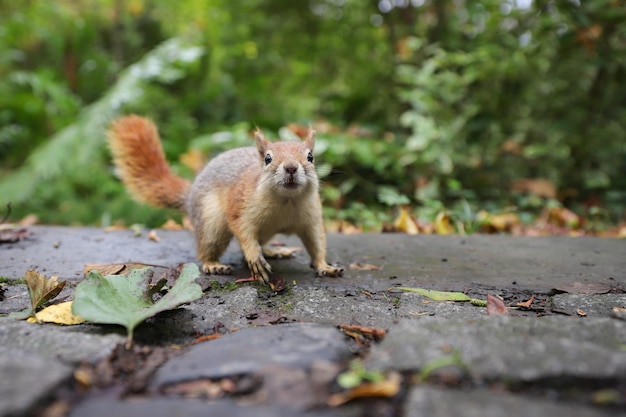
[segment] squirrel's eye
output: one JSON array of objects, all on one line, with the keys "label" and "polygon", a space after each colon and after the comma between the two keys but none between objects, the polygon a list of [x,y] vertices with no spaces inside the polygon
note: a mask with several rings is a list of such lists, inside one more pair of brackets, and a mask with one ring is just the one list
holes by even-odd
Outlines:
[{"label": "squirrel's eye", "polygon": [[264,161],[266,165],[269,165],[272,161],[272,156],[270,154],[266,154]]},{"label": "squirrel's eye", "polygon": [[312,152],[309,151],[307,157],[308,162],[312,163],[314,159]]}]

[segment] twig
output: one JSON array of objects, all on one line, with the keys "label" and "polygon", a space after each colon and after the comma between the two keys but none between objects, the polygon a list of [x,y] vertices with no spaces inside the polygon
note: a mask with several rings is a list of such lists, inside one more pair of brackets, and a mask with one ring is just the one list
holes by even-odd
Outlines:
[{"label": "twig", "polygon": [[11,204],[10,202],[6,204],[7,208],[7,212],[5,216],[0,220],[0,224],[5,223],[8,219],[11,213]]}]

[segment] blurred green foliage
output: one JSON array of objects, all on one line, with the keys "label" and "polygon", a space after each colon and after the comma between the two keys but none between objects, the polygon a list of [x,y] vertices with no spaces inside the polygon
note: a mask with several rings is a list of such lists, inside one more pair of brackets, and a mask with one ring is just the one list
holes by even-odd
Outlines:
[{"label": "blurred green foliage", "polygon": [[[446,207],[470,225],[479,209],[497,210],[512,206],[531,214],[547,204],[565,204],[583,214],[613,222],[623,218],[626,199],[626,96],[622,87],[626,76],[626,8],[610,0],[575,1],[329,0],[177,0],[72,0],[15,2],[0,0],[0,204],[12,203],[14,220],[33,212],[45,223],[106,225],[116,221],[157,225],[175,213],[146,207],[131,201],[114,175],[103,136],[110,121],[119,115],[133,112],[152,117],[160,127],[166,154],[180,174],[193,174],[178,158],[192,148],[211,156],[227,148],[251,144],[249,130],[260,125],[270,136],[291,137],[287,124],[314,124],[318,132],[318,164],[324,184],[325,214],[329,219],[346,220],[374,229],[393,218],[395,206],[410,205],[428,219]],[[517,179],[546,179],[558,189],[558,195],[543,197],[511,190]]]}]

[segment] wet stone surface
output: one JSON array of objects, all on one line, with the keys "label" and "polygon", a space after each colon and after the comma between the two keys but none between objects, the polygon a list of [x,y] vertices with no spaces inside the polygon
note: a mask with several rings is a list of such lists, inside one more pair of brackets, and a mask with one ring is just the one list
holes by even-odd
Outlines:
[{"label": "wet stone surface", "polygon": [[[186,262],[196,262],[191,232],[158,231],[159,243],[129,231],[106,232],[92,228],[34,227],[26,240],[0,246],[0,275],[3,279],[4,299],[0,303],[0,416],[172,416],[176,415],[281,416],[519,416],[523,415],[626,416],[626,241],[594,238],[515,238],[504,236],[409,236],[393,234],[328,237],[329,261],[347,267],[343,278],[315,278],[302,251],[292,259],[270,260],[276,276],[283,278],[288,287],[279,294],[257,284],[233,284],[234,279],[249,276],[235,242],[221,260],[234,266],[234,276],[203,276],[197,280],[205,291],[199,300],[151,318],[136,328],[134,350],[123,349],[124,328],[89,324],[76,326],[38,325],[3,317],[28,306],[28,293],[22,279],[27,268],[70,281],[58,298],[72,299],[75,285],[82,280],[85,264],[135,262],[157,265],[164,274]],[[399,375],[400,383],[392,398],[361,398],[340,406],[329,406],[329,397],[346,391],[336,382],[339,374],[358,362],[377,375]],[[482,300],[489,294],[500,297],[509,308],[507,316],[489,317],[485,308],[465,302],[433,301],[421,295],[402,291],[397,287],[421,287],[445,291],[460,291]],[[382,340],[359,336],[359,327],[388,333]],[[298,239],[279,236],[280,243],[300,247]],[[380,269],[349,269],[354,263],[373,264]]]},{"label": "wet stone surface", "polygon": [[620,379],[626,381],[626,322],[603,318],[582,320],[556,316],[533,319],[500,316],[471,319],[434,319],[426,321],[403,320],[393,327],[385,339],[379,344],[373,347],[367,360],[368,366],[375,369],[390,369],[404,371],[415,371],[424,368],[426,364],[457,353],[460,361],[454,366],[475,381],[486,382],[503,380],[526,383],[534,381],[563,379],[570,382],[577,379],[598,380]]},{"label": "wet stone surface", "polygon": [[254,374],[265,367],[276,366],[308,369],[317,361],[336,362],[343,362],[352,355],[345,336],[333,326],[311,323],[289,323],[274,326],[250,328],[226,335],[209,343],[197,344],[183,354],[171,360],[159,369],[153,382],[157,388],[178,382],[203,378],[217,379],[235,375]]}]

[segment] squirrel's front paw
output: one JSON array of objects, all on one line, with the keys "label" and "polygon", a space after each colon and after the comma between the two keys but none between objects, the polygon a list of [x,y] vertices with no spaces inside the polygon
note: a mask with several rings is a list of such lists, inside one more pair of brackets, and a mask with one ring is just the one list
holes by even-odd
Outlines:
[{"label": "squirrel's front paw", "polygon": [[344,272],[344,269],[339,267],[335,267],[331,265],[326,264],[319,266],[315,268],[316,274],[321,277],[325,276],[329,276],[334,277],[342,276]]},{"label": "squirrel's front paw", "polygon": [[216,275],[230,275],[232,271],[231,267],[227,265],[222,264],[218,262],[203,262],[202,267],[202,271],[207,274]]},{"label": "squirrel's front paw", "polygon": [[248,261],[248,265],[252,276],[262,281],[264,284],[269,285],[270,279],[269,281],[269,276],[272,272],[270,266],[262,256],[257,259],[252,261]]}]

